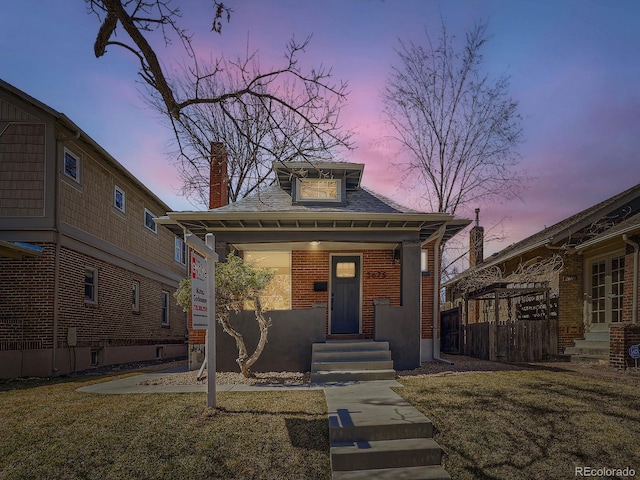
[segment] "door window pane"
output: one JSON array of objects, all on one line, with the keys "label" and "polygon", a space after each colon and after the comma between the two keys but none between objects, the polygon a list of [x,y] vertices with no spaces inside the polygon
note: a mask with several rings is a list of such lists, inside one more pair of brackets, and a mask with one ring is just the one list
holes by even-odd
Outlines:
[{"label": "door window pane", "polygon": [[355,278],[356,274],[356,264],[353,262],[337,262],[336,265],[336,278]]}]

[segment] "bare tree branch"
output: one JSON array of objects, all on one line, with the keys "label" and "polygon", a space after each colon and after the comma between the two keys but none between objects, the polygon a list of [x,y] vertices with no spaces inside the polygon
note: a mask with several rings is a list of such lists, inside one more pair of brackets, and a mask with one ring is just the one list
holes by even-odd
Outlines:
[{"label": "bare tree branch", "polygon": [[516,149],[523,139],[517,103],[508,96],[509,78],[501,77],[493,83],[479,71],[482,63],[481,49],[487,41],[486,25],[480,24],[467,32],[465,46],[458,51],[454,49],[455,37],[449,35],[443,21],[441,37],[435,45],[427,33],[426,46],[400,42],[398,53],[401,65],[394,68],[382,96],[387,120],[394,132],[393,138],[408,159],[402,166],[409,175],[420,180],[431,208],[440,212],[456,213],[458,209],[471,203],[497,197],[510,198],[523,186],[521,174],[513,170],[519,159]]},{"label": "bare tree branch", "polygon": [[[310,43],[310,36],[300,43],[293,38],[286,47],[285,60],[283,66],[265,71],[261,70],[256,53],[247,53],[245,57],[230,61],[221,56],[207,63],[201,63],[192,46],[192,35],[179,26],[180,10],[172,5],[172,0],[85,0],[89,10],[101,20],[94,48],[97,57],[105,55],[107,46],[118,46],[134,54],[140,63],[139,76],[148,87],[150,104],[167,118],[174,135],[180,173],[184,183],[184,193],[197,203],[206,203],[202,190],[206,185],[205,177],[208,171],[209,146],[212,141],[222,141],[226,144],[235,143],[231,150],[230,176],[234,176],[230,185],[230,200],[241,198],[269,180],[269,169],[264,167],[274,159],[315,161],[320,158],[329,158],[342,148],[352,148],[350,133],[338,122],[340,110],[347,97],[347,85],[343,82],[334,82],[332,71],[322,66],[304,72],[299,65],[299,57]],[[175,37],[181,42],[188,57],[189,64],[181,69],[177,75],[168,76],[159,59],[160,48],[152,46],[150,34],[159,31],[166,46]],[[212,30],[221,33],[223,18],[230,19],[231,10],[221,2],[214,1]],[[114,39],[120,25],[128,38]]]}]

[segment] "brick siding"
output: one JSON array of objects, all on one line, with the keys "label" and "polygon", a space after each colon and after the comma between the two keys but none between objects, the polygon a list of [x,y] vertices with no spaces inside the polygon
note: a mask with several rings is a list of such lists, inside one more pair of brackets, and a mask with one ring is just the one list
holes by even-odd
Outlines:
[{"label": "brick siding", "polygon": [[609,357],[610,365],[615,368],[622,369],[636,366],[636,361],[629,354],[629,350],[631,346],[640,344],[640,324],[618,323],[612,323],[610,326],[610,352]]}]

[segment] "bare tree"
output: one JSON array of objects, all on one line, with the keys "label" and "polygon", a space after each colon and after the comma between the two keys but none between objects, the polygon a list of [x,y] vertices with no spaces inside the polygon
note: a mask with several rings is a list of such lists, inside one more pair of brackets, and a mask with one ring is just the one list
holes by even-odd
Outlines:
[{"label": "bare tree", "polygon": [[[152,104],[166,114],[174,130],[183,180],[187,181],[186,192],[197,199],[200,179],[197,172],[208,157],[208,144],[221,138],[206,138],[207,135],[225,135],[224,142],[232,138],[239,148],[230,154],[232,160],[246,154],[246,164],[231,172],[237,179],[230,190],[233,199],[246,195],[253,188],[246,178],[253,176],[252,182],[262,182],[266,175],[261,154],[276,158],[314,160],[330,154],[338,147],[351,148],[351,134],[343,129],[338,120],[340,108],[347,96],[347,83],[334,82],[331,69],[321,66],[304,71],[299,63],[299,57],[309,43],[310,37],[301,42],[292,39],[286,47],[285,59],[281,67],[262,71],[255,54],[249,53],[231,62],[220,55],[211,62],[201,63],[192,46],[192,35],[180,26],[181,11],[168,0],[85,0],[90,11],[97,15],[101,23],[94,47],[96,57],[104,56],[109,46],[124,48],[139,60],[139,77],[149,90]],[[162,48],[176,39],[183,45],[188,59],[180,77],[169,76],[159,57]],[[223,18],[229,19],[232,11],[222,2],[213,1],[212,30],[221,33]],[[160,37],[165,45],[152,45]],[[122,28],[124,35],[118,36],[118,27]]]},{"label": "bare tree", "polygon": [[[216,104],[207,103],[194,105],[177,118],[166,116],[174,133],[176,149],[176,165],[182,178],[183,194],[195,204],[207,205],[208,201],[210,149],[211,141],[219,141],[225,144],[228,155],[229,201],[235,201],[252,193],[273,179],[271,164],[272,160],[293,161],[300,158],[310,161],[330,159],[352,135],[345,130],[338,138],[324,137],[321,141],[305,118],[324,116],[330,123],[333,116],[337,119],[341,106],[339,100],[317,103],[314,97],[319,94],[317,89],[303,88],[286,80],[280,85],[279,96],[290,105],[298,104],[302,117],[280,103],[272,103],[251,95],[239,101]],[[242,61],[229,62],[224,59],[219,60],[217,66],[219,73],[201,80],[199,90],[202,95],[214,97],[218,92],[240,90],[245,80],[238,75],[243,68],[255,76],[259,75],[260,67],[254,54],[250,67],[234,68]],[[184,69],[179,77],[174,80],[178,94],[187,95],[193,80],[190,69]],[[149,98],[152,107],[161,113],[165,113],[166,108],[160,95],[156,94]]]},{"label": "bare tree", "polygon": [[519,159],[516,149],[522,140],[522,131],[516,102],[508,95],[509,77],[501,76],[494,82],[481,72],[482,60],[481,50],[487,41],[486,24],[480,24],[467,31],[465,45],[457,51],[455,47],[455,36],[449,35],[443,21],[441,36],[435,45],[427,33],[425,46],[401,42],[397,52],[401,63],[393,69],[382,95],[385,115],[394,132],[393,137],[398,143],[407,160],[403,165],[408,176],[416,181],[425,192],[425,197],[433,211],[455,213],[461,207],[471,203],[498,197],[507,198],[517,195],[522,185],[522,178],[513,169]]}]

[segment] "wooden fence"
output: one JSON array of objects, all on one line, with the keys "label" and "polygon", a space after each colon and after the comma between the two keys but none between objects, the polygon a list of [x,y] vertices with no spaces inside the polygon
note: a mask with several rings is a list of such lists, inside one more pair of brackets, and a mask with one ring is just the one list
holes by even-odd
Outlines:
[{"label": "wooden fence", "polygon": [[463,326],[464,334],[464,354],[472,357],[486,360],[513,363],[544,361],[558,354],[558,322],[554,319],[538,320],[517,321],[502,323],[480,323]]}]

